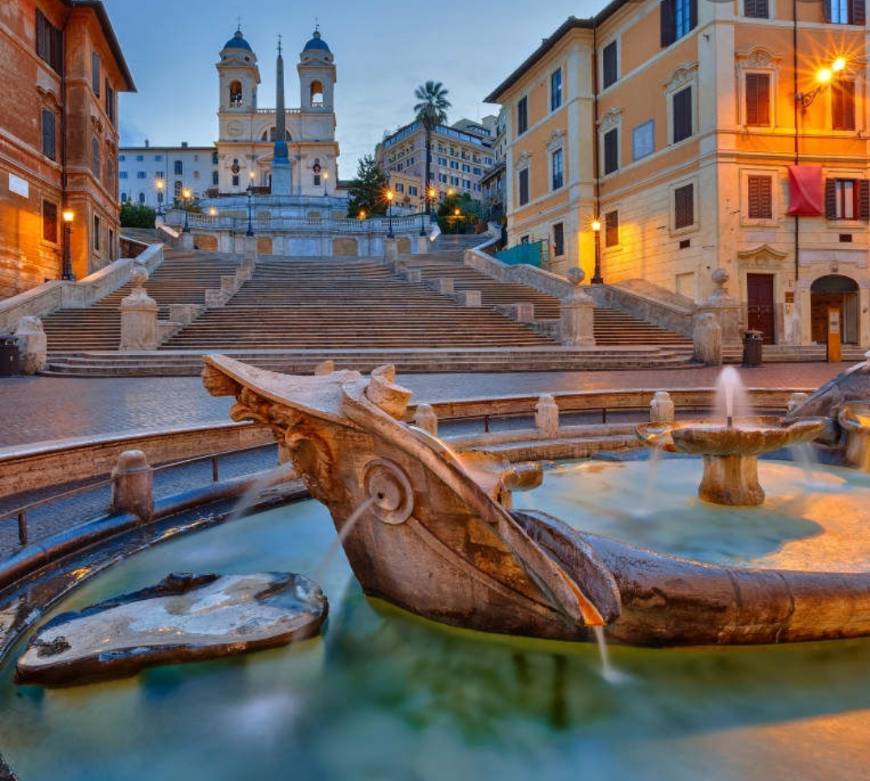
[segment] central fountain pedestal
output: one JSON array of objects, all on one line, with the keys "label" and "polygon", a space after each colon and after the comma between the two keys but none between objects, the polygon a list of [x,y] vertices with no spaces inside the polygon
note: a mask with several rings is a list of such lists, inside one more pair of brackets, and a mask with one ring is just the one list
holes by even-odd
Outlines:
[{"label": "central fountain pedestal", "polygon": [[743,455],[713,456],[705,455],[703,459],[704,465],[703,477],[698,490],[699,497],[705,501],[721,505],[740,506],[751,506],[764,504],[765,493],[759,482],[758,475],[758,461],[756,455]]}]

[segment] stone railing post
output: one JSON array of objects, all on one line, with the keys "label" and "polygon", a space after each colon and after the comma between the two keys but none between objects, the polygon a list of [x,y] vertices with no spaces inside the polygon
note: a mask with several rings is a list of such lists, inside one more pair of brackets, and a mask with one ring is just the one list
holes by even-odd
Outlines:
[{"label": "stone railing post", "polygon": [[140,450],[130,450],[120,454],[112,473],[112,512],[130,512],[145,522],[153,517],[153,469],[148,463],[144,452]]},{"label": "stone railing post", "polygon": [[434,436],[438,436],[438,417],[431,405],[423,403],[418,405],[415,412],[414,423],[417,427],[429,433]]},{"label": "stone railing post", "polygon": [[416,250],[415,254],[421,255],[423,254],[427,254],[429,250],[429,243],[428,236],[422,236],[418,235],[416,238]]},{"label": "stone railing post", "polygon": [[675,405],[669,393],[665,391],[657,391],[654,395],[650,403],[650,422],[656,424],[672,424],[675,419]]},{"label": "stone railing post", "polygon": [[722,350],[723,330],[718,318],[710,311],[696,313],[693,323],[693,335],[694,359],[708,366],[720,366],[723,362]]},{"label": "stone railing post", "polygon": [[36,374],[44,369],[47,364],[47,338],[43,328],[42,321],[36,316],[25,316],[19,320],[13,335],[17,340],[20,356],[20,368],[22,373],[28,375]]},{"label": "stone railing post", "polygon": [[571,347],[586,346],[595,346],[594,327],[594,311],[595,303],[591,297],[581,290],[580,286],[585,277],[583,270],[579,268],[573,268],[569,273],[569,279],[575,286],[572,292],[562,298],[560,308],[561,312],[560,321],[561,342],[562,346]]},{"label": "stone railing post", "polygon": [[559,431],[559,409],[554,397],[550,394],[542,394],[539,398],[535,408],[535,424],[536,428],[540,433],[549,438],[553,438],[557,436]]},{"label": "stone railing post", "polygon": [[396,238],[384,238],[384,258],[387,263],[395,262],[398,258],[398,243]]},{"label": "stone railing post", "polygon": [[131,278],[134,288],[130,295],[123,299],[120,306],[121,316],[121,351],[155,350],[159,344],[158,311],[157,303],[148,296],[144,286],[148,278],[148,272],[142,267],[137,265],[131,273]]}]

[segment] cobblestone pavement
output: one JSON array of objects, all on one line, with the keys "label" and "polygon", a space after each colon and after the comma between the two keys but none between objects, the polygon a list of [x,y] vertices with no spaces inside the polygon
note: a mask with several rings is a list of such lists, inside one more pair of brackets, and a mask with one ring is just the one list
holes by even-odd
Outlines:
[{"label": "cobblestone pavement", "polygon": [[[80,378],[36,377],[0,379],[0,447],[82,436],[148,429],[161,429],[227,420],[231,399],[210,397],[203,389],[199,378]],[[712,386],[718,373],[716,368],[687,368],[678,370],[655,370],[539,373],[423,374],[401,376],[400,381],[413,390],[417,401],[453,400],[499,395],[608,389],[698,387]],[[850,364],[774,364],[756,369],[740,370],[746,384],[752,387],[817,387],[844,369]]]}]

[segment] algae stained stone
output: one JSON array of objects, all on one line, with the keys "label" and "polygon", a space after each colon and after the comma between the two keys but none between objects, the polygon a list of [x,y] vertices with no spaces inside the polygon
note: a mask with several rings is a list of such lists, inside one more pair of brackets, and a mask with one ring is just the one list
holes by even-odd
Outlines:
[{"label": "algae stained stone", "polygon": [[172,574],[155,586],[110,600],[77,612],[62,614],[48,623],[38,632],[17,664],[18,682],[61,686],[132,675],[149,666],[205,660],[284,645],[317,635],[329,609],[321,588],[301,575],[280,573],[229,576]]}]

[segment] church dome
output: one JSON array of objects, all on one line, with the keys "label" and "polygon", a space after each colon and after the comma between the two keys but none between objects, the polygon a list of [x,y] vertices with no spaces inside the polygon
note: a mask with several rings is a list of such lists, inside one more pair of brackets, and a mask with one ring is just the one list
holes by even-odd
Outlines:
[{"label": "church dome", "polygon": [[249,51],[253,51],[250,45],[245,39],[240,29],[237,30],[232,39],[227,42],[224,47],[226,49],[241,49]]},{"label": "church dome", "polygon": [[323,40],[319,31],[315,31],[312,38],[307,42],[303,50],[303,51],[318,50],[329,52],[330,50],[328,44]]}]

